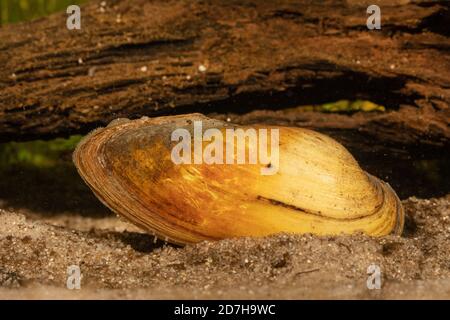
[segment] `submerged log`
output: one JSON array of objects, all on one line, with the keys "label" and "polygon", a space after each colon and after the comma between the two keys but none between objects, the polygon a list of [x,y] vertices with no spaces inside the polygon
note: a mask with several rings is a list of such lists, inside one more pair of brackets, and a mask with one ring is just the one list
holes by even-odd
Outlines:
[{"label": "submerged log", "polygon": [[[66,13],[56,14],[36,21],[0,27],[0,141],[46,138],[86,132],[117,117],[138,117],[191,112],[214,113],[221,117],[227,114],[236,114],[236,122],[260,120],[269,123],[283,123],[304,126],[338,134],[347,145],[355,144],[370,151],[375,146],[394,146],[396,150],[418,150],[423,153],[449,149],[450,143],[450,30],[449,1],[371,1],[381,6],[382,30],[368,30],[366,26],[367,13],[364,1],[346,0],[251,1],[115,0],[103,5],[96,0],[82,7],[82,30],[66,30]],[[385,106],[388,110],[384,113],[340,115],[301,111],[300,105],[329,102],[340,99],[367,99]],[[257,109],[265,109],[260,112],[250,112]],[[359,140],[352,137],[359,134]]]}]

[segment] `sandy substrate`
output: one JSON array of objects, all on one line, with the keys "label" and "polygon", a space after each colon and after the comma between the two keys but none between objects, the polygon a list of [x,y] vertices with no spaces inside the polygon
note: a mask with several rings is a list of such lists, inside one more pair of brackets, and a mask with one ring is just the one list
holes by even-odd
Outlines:
[{"label": "sandy substrate", "polygon": [[[154,239],[123,221],[112,216],[86,217],[71,215],[43,216],[28,212],[0,210],[0,299],[30,298],[34,299],[51,298],[74,299],[97,298],[142,298],[159,299],[172,298],[189,299],[193,298],[246,299],[373,298],[450,298],[450,195],[438,199],[422,200],[413,198],[403,201],[408,216],[407,227],[402,237],[390,236],[378,239],[362,235],[326,237],[291,235],[282,234],[258,239],[244,238],[202,243],[181,248],[158,242],[154,243]],[[378,264],[382,271],[382,289],[370,291],[366,286],[368,266],[372,264]],[[69,265],[79,265],[83,276],[80,290],[66,289],[67,269]]]}]

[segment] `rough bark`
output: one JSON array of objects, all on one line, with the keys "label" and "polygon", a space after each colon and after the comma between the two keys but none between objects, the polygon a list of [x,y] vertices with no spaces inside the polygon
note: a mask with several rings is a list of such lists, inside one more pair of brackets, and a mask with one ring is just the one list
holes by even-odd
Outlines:
[{"label": "rough bark", "polygon": [[[62,13],[32,22],[1,27],[0,35],[0,141],[42,138],[85,132],[118,117],[133,117],[199,111],[204,113],[237,114],[236,121],[254,121],[265,117],[266,122],[287,123],[341,133],[344,141],[353,142],[347,133],[359,134],[365,142],[361,147],[370,149],[372,145],[394,146],[398,150],[447,150],[450,145],[450,56],[449,1],[370,1],[381,5],[382,30],[369,31],[366,26],[366,5],[361,1],[341,0],[255,1],[115,0],[102,7],[99,0],[82,7],[82,30],[70,31],[65,28],[66,15]],[[367,99],[386,106],[387,112],[380,114],[328,115],[302,112],[298,105],[327,102],[342,99]],[[266,109],[260,113],[249,112],[256,109]]]}]

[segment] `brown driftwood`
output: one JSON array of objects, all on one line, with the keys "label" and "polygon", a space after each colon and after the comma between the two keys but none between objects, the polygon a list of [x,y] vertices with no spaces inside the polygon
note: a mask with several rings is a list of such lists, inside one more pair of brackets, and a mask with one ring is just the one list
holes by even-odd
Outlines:
[{"label": "brown driftwood", "polygon": [[[382,30],[369,31],[366,26],[367,6],[363,1],[348,0],[250,1],[114,0],[101,9],[100,1],[93,1],[82,8],[82,30],[69,31],[65,27],[66,15],[62,13],[32,22],[0,27],[0,140],[43,138],[86,132],[115,118],[191,112],[239,114],[235,120],[251,122],[257,119],[277,123],[286,123],[342,133],[344,143],[346,132],[357,133],[364,137],[362,147],[370,149],[374,145],[392,145],[397,149],[444,150],[450,146],[450,31],[449,1],[370,1],[381,6]],[[380,114],[328,115],[317,113],[304,113],[293,107],[306,104],[327,102],[342,99],[368,99],[386,106],[387,112]],[[255,109],[267,109],[263,112],[244,114]],[[269,111],[287,108],[291,111]]]}]

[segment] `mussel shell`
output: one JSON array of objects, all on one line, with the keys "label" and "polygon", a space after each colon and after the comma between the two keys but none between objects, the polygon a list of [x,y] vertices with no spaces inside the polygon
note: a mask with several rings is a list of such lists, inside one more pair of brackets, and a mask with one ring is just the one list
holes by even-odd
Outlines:
[{"label": "mussel shell", "polygon": [[174,164],[171,158],[171,151],[176,142],[171,141],[171,133],[178,128],[185,128],[192,133],[192,121],[202,121],[204,130],[211,128],[233,128],[238,126],[224,122],[207,118],[199,114],[186,115],[152,118],[145,117],[137,120],[120,119],[112,122],[108,127],[95,130],[81,141],[74,153],[74,162],[81,176],[100,200],[114,212],[127,218],[140,227],[163,239],[180,244],[242,236],[262,236],[280,232],[307,233],[322,235],[350,234],[360,232],[376,236],[392,233],[401,234],[404,221],[404,212],[400,201],[389,185],[363,171],[348,151],[334,140],[322,134],[301,128],[279,127],[279,171],[273,175],[261,175],[261,164]]}]

